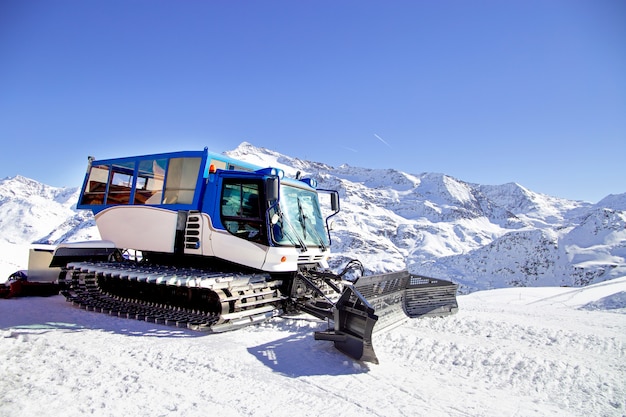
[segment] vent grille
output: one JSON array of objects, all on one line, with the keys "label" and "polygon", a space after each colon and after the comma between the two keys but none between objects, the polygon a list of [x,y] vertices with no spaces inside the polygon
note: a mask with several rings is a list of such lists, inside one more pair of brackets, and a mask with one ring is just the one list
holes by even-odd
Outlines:
[{"label": "vent grille", "polygon": [[201,216],[199,212],[195,211],[190,211],[188,215],[186,224],[185,233],[185,249],[197,250],[201,247]]},{"label": "vent grille", "polygon": [[299,255],[298,258],[298,263],[316,263],[322,260],[324,256],[319,254],[315,255]]}]

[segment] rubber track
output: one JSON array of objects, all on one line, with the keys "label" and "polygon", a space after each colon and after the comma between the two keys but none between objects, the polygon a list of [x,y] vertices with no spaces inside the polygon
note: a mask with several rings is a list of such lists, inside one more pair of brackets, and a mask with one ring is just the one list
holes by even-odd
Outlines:
[{"label": "rubber track", "polygon": [[[185,328],[193,330],[218,332],[232,330],[263,321],[281,313],[280,306],[283,298],[278,290],[281,281],[267,281],[268,275],[262,274],[237,274],[209,273],[199,270],[156,267],[143,267],[130,263],[100,263],[79,262],[68,264],[66,278],[60,282],[65,288],[62,292],[67,301],[83,309],[120,317]],[[99,284],[104,279],[126,281],[149,288],[153,286],[168,286],[178,288],[186,288],[191,292],[212,292],[215,298],[214,305],[218,303],[217,312],[215,306],[211,307],[195,309],[172,305],[162,300],[145,300],[133,299],[109,293],[102,289]]]}]

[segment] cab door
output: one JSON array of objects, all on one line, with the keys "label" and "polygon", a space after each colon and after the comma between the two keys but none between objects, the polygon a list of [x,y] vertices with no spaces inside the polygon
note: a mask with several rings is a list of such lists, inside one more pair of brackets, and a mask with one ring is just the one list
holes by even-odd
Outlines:
[{"label": "cab door", "polygon": [[216,216],[219,216],[219,222],[213,221],[216,229],[213,233],[211,240],[214,255],[219,258],[258,269],[263,265],[268,248],[265,215],[266,208],[263,181],[259,176],[226,174],[221,179],[218,190],[219,196]]}]

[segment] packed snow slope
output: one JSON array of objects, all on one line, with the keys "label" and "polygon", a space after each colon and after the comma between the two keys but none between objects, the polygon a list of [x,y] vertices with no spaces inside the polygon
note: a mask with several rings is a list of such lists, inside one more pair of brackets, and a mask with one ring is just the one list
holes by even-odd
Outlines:
[{"label": "packed snow slope", "polygon": [[[298,172],[317,179],[321,188],[338,189],[341,197],[341,212],[333,218],[333,267],[339,269],[347,259],[359,258],[370,273],[385,272],[408,268],[411,272],[455,281],[461,285],[461,292],[515,286],[579,286],[598,282],[626,274],[626,194],[611,195],[596,204],[562,199],[533,192],[516,183],[493,186],[470,184],[446,175],[433,173],[411,174],[392,169],[378,170],[345,166],[333,167],[317,162],[304,161],[244,142],[236,149],[225,154],[259,165],[283,168],[289,176]],[[98,239],[98,233],[89,212],[76,212],[77,189],[53,188],[19,176],[0,181],[0,245],[42,243]],[[25,266],[23,255],[10,258],[9,264],[0,264],[0,279]]]},{"label": "packed snow slope", "polygon": [[444,318],[413,319],[374,335],[374,345],[381,364],[375,365],[356,362],[344,356],[328,342],[313,340],[312,331],[325,329],[326,323],[305,315],[277,318],[263,324],[227,333],[209,335],[81,310],[65,302],[62,296],[0,300],[0,416],[191,416],[376,416],[385,417],[526,416],[572,416],[617,417],[626,415],[626,276],[583,288],[514,288],[480,291],[459,297],[460,313]]}]

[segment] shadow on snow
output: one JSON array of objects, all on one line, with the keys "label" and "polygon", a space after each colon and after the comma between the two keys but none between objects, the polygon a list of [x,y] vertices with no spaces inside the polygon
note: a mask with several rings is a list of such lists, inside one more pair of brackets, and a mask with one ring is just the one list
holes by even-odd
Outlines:
[{"label": "shadow on snow", "polygon": [[47,331],[60,330],[71,332],[89,330],[100,330],[130,336],[155,337],[199,337],[207,334],[184,329],[140,321],[136,320],[110,316],[100,313],[85,311],[66,302],[62,295],[47,297],[30,297],[0,300],[0,330],[11,329],[20,333],[43,333]]},{"label": "shadow on snow", "polygon": [[310,330],[301,329],[301,331],[287,337],[252,347],[248,347],[248,352],[253,355],[261,362],[272,370],[285,376],[295,378],[305,376],[328,375],[351,375],[369,372],[369,368],[366,364],[350,358],[335,349],[332,343],[325,341],[315,341]]}]

